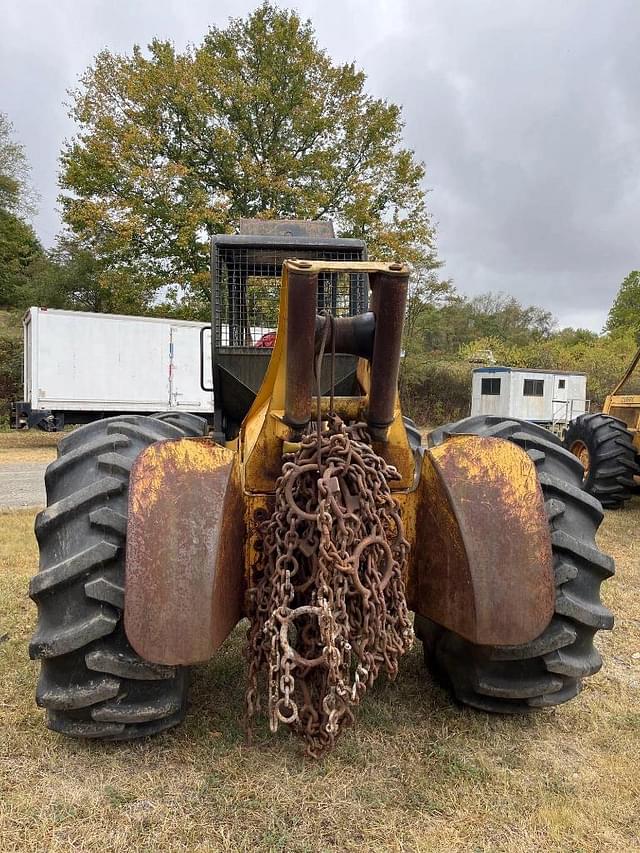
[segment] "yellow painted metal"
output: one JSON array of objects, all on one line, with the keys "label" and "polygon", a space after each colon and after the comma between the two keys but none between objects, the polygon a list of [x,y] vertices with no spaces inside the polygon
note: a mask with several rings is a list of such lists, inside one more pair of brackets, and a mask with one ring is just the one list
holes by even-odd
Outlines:
[{"label": "yellow painted metal", "polygon": [[553,614],[555,597],[551,545],[542,492],[533,462],[521,448],[506,440],[468,435],[456,435],[426,453],[418,490],[415,496],[416,516],[421,520],[415,531],[409,581],[409,598],[411,608],[477,644],[511,645],[529,642],[539,635],[549,623]]},{"label": "yellow painted metal", "polygon": [[207,442],[188,440],[177,440],[156,443],[147,448],[136,460],[139,471],[134,488],[130,490],[130,511],[135,515],[152,511],[155,505],[170,486],[172,478],[177,470],[198,473],[210,473],[222,466],[233,464],[235,457],[230,451],[218,445]]},{"label": "yellow painted metal", "polygon": [[[288,260],[284,262],[280,295],[279,322],[275,345],[263,383],[241,427],[239,438],[239,448],[243,487],[246,493],[273,493],[280,472],[283,444],[296,439],[294,431],[284,423],[285,391],[287,368],[287,325],[289,274],[291,270],[302,269],[309,273],[332,272],[370,273],[381,272],[400,276],[408,274],[407,265],[369,262],[328,262]],[[389,428],[387,441],[376,446],[376,451],[399,470],[402,477],[394,487],[395,491],[410,488],[414,478],[414,466],[413,455],[407,440],[399,398],[396,393],[393,421]],[[365,420],[370,382],[369,363],[361,358],[358,363],[357,374],[362,393],[360,397],[335,397],[335,411],[345,420]],[[328,412],[328,399],[321,400],[321,411]],[[317,399],[313,406],[317,413]]]},{"label": "yellow painted metal", "polygon": [[410,270],[407,264],[394,262],[350,261],[323,261],[290,259],[284,262],[288,270],[302,270],[313,273],[334,272],[367,274],[379,272],[392,275],[405,276],[409,274]]},{"label": "yellow painted metal", "polygon": [[570,452],[579,459],[584,469],[584,479],[586,480],[589,474],[591,463],[591,459],[588,447],[582,440],[575,440],[569,448]]},{"label": "yellow painted metal", "polygon": [[625,373],[613,390],[611,394],[612,397],[618,396],[618,393],[630,378],[640,362],[640,347],[635,354],[630,364]]},{"label": "yellow painted metal", "polygon": [[636,452],[640,454],[640,395],[610,395],[606,397],[602,412],[622,420],[626,425],[632,436],[632,443]]},{"label": "yellow painted metal", "polygon": [[243,606],[244,560],[244,504],[240,486],[237,454],[204,438],[183,438],[152,444],[139,455],[132,466],[129,494],[129,518],[127,536],[125,627],[129,642],[143,658],[161,664],[180,665],[209,660],[241,617]]},{"label": "yellow painted metal", "polygon": [[619,393],[630,379],[640,364],[640,348],[639,348],[622,378],[613,390],[611,394],[606,397],[603,408],[603,413],[616,417],[623,421],[632,435],[633,445],[637,453],[640,454],[640,394],[625,395]]},{"label": "yellow painted metal", "polygon": [[[447,625],[476,642],[512,643],[529,641],[547,625],[552,615],[554,588],[550,560],[551,546],[542,495],[531,460],[522,450],[503,440],[461,436],[427,452],[421,474],[407,436],[398,395],[386,442],[376,445],[375,450],[399,470],[402,478],[391,486],[402,508],[405,532],[413,547],[407,580],[413,593],[413,606],[426,616],[436,614],[431,605],[440,601],[440,619],[446,611]],[[242,427],[239,442],[240,468],[246,504],[247,545],[245,563],[251,584],[252,568],[260,563],[260,552],[256,546],[258,521],[272,514],[274,485],[281,471],[282,453],[295,439],[292,429],[283,422],[286,369],[286,323],[288,272],[297,265],[295,261],[285,263],[281,292],[281,311],[276,345],[265,381]],[[365,420],[370,384],[370,364],[361,358],[356,372],[363,396],[335,399],[335,411],[348,421]],[[457,566],[456,576],[467,584],[463,607],[455,606],[463,600],[452,595],[450,607],[443,599],[443,574]],[[317,262],[303,268],[316,272],[345,268],[352,272],[389,269],[389,265],[331,264]],[[451,533],[435,545],[431,515]],[[425,596],[415,578],[430,577]],[[329,399],[321,398],[321,414],[328,414]],[[457,462],[463,473],[450,474],[452,462]],[[503,614],[495,616],[493,604],[499,604]],[[484,462],[477,451],[487,453]],[[432,510],[427,523],[427,506]],[[317,412],[317,398],[311,407]],[[437,467],[438,483],[433,478]]]},{"label": "yellow painted metal", "polygon": [[[425,451],[424,459],[413,453],[404,424],[398,394],[386,441],[374,444],[375,450],[399,471],[400,479],[391,485],[400,507],[411,552],[407,581],[412,607],[478,643],[525,643],[550,620],[549,604],[555,591],[549,569],[550,537],[541,494],[532,464],[522,450],[500,439],[459,436],[447,440],[441,447]],[[282,456],[300,437],[284,421],[287,350],[288,275],[291,270],[367,272],[406,275],[406,266],[390,264],[288,261],[283,266],[277,338],[265,378],[234,442],[205,454],[178,441],[172,457],[146,450],[144,483],[139,482],[137,467],[133,471],[131,513],[142,543],[163,535],[161,517],[151,510],[161,504],[167,530],[176,518],[183,527],[197,530],[210,522],[218,528],[211,558],[211,543],[202,542],[194,549],[184,545],[190,564],[204,560],[210,573],[197,576],[201,594],[210,606],[192,609],[200,615],[192,621],[191,634],[207,630],[210,652],[240,612],[235,603],[216,629],[209,616],[224,588],[237,603],[237,564],[244,576],[244,587],[251,585],[261,560],[260,525],[272,514],[276,482],[282,470]],[[147,555],[144,567],[150,578],[145,608],[154,609],[154,588],[160,587],[169,595],[168,578],[180,585],[186,573],[179,549],[164,549],[162,566]],[[371,379],[369,363],[361,358],[356,369],[361,396],[334,398],[335,412],[347,421],[365,420]],[[176,464],[180,471],[180,489],[192,492],[195,499],[182,505],[170,480]],[[181,644],[198,652],[191,660],[201,660],[203,647],[193,635]],[[328,413],[329,399],[312,399],[312,412]],[[207,469],[220,488],[208,493],[201,477]],[[200,504],[213,500],[219,505],[209,517]],[[167,628],[168,643],[176,643],[176,633]],[[182,652],[173,658],[187,664],[189,657]],[[223,541],[228,567],[220,560]],[[164,650],[163,663],[171,658],[171,650]]]}]

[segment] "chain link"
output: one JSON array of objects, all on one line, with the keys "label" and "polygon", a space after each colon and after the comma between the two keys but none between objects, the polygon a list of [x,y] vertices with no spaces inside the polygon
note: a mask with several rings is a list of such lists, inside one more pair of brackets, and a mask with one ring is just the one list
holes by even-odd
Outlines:
[{"label": "chain link", "polygon": [[269,726],[274,733],[282,722],[304,739],[306,754],[318,758],[334,746],[338,734],[353,721],[353,710],[384,667],[390,679],[396,678],[399,659],[412,645],[413,635],[406,602],[404,582],[409,550],[398,505],[388,484],[400,475],[373,451],[365,424],[346,425],[333,413],[326,424],[304,435],[297,453],[285,455],[282,474],[277,483],[274,513],[260,527],[261,570],[249,594],[250,616],[247,650],[249,669],[246,702],[248,729],[260,708],[259,674],[267,673]]}]

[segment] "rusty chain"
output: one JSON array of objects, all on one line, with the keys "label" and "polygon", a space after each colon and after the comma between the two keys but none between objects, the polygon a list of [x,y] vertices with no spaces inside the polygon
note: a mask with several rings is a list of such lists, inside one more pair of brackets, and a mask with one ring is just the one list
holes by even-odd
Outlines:
[{"label": "rusty chain", "polygon": [[[261,525],[261,572],[249,595],[250,624],[247,648],[249,670],[246,703],[248,726],[260,708],[259,673],[267,673],[269,723],[274,733],[283,722],[304,739],[307,754],[317,758],[333,747],[340,731],[354,719],[353,710],[384,667],[391,680],[397,675],[399,658],[412,646],[413,633],[406,604],[404,582],[409,550],[398,506],[388,484],[400,475],[374,452],[364,423],[348,425],[331,413],[325,427],[320,419],[302,438],[298,451],[284,457],[282,474],[277,483],[274,513]],[[327,321],[318,359],[317,377],[327,338]]]}]

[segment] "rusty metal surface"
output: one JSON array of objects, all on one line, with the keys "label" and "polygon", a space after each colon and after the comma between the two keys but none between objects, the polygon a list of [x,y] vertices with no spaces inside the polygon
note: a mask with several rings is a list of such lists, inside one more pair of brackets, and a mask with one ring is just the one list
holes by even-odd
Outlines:
[{"label": "rusty metal surface", "polygon": [[640,394],[635,395],[628,395],[608,396],[603,407],[603,414],[608,414],[621,420],[626,426],[632,437],[632,443],[636,452],[640,454]]},{"label": "rusty metal surface", "polygon": [[367,261],[343,261],[287,259],[282,266],[288,270],[303,269],[308,271],[322,273],[347,272],[364,274],[383,273],[392,277],[405,277],[409,275],[409,268],[406,264],[398,263]]},{"label": "rusty metal surface", "polygon": [[330,239],[335,237],[333,222],[326,220],[308,220],[296,219],[292,220],[280,219],[273,220],[250,218],[240,218],[239,223],[239,231],[240,235],[263,236],[312,237]]},{"label": "rusty metal surface", "polygon": [[418,613],[478,644],[489,645],[515,645],[531,641],[544,630],[552,618],[555,596],[550,536],[542,493],[533,464],[525,452],[510,442],[501,439],[462,435],[454,436],[425,454],[418,496],[416,536],[409,582],[410,606]]},{"label": "rusty metal surface", "polygon": [[376,325],[371,363],[370,387],[367,420],[372,435],[376,440],[385,441],[387,434],[387,429],[393,420],[397,393],[398,375],[401,351],[401,344],[408,285],[408,271],[403,275],[377,271],[369,276],[372,290],[371,307],[376,319]]},{"label": "rusty metal surface", "polygon": [[[371,312],[366,312],[362,314],[348,317],[334,317],[327,340],[327,351],[335,350],[336,354],[348,354],[367,359],[372,358],[375,329],[375,315]],[[327,320],[326,316],[316,315],[315,348],[317,354]],[[335,344],[332,340],[335,336]]]},{"label": "rusty metal surface", "polygon": [[136,460],[132,468],[129,501],[125,594],[125,630],[131,646],[145,659],[161,664],[184,665],[209,659],[241,617],[244,567],[244,505],[235,462],[237,454],[204,438],[185,438],[152,444]]},{"label": "rusty metal surface", "polygon": [[295,430],[305,427],[311,417],[311,400],[313,381],[318,273],[309,273],[305,270],[297,268],[288,272],[288,302],[287,319],[285,406],[285,421]]},{"label": "rusty metal surface", "polygon": [[[390,263],[287,260],[283,266],[279,322],[276,342],[263,383],[242,425],[240,441],[241,467],[245,491],[251,493],[273,493],[281,469],[282,443],[299,439],[299,424],[307,415],[306,391],[313,366],[300,359],[294,342],[293,355],[288,355],[289,337],[301,337],[293,316],[289,333],[289,295],[290,280],[300,273],[300,281],[313,282],[318,274],[347,272],[370,275],[370,280],[381,274],[382,289],[388,287],[390,295],[399,286],[404,290],[409,272],[407,265]],[[385,346],[378,353],[377,392],[381,391],[379,411],[384,412],[386,424],[371,431],[375,449],[388,463],[397,466],[402,476],[394,491],[411,487],[415,468],[412,451],[407,444],[396,387],[397,375],[389,371],[389,364],[384,358]],[[361,392],[360,396],[350,398],[336,397],[336,413],[347,419],[362,419],[369,400],[371,370],[369,361],[361,357],[357,364],[356,380]],[[370,348],[372,317],[364,315],[362,328],[349,330],[348,334],[356,347]],[[401,293],[400,305],[392,295],[389,310],[401,319],[404,297]],[[300,367],[300,378],[294,382],[288,372],[293,363]],[[285,402],[287,384],[289,387],[289,409],[301,407],[294,419]],[[387,306],[382,300],[381,310],[382,327],[388,322],[385,313]],[[333,318],[337,345],[340,336],[339,325]],[[399,335],[393,334],[399,359]],[[331,351],[331,340],[325,340],[325,351]],[[312,400],[311,412],[313,417],[318,405]],[[322,334],[325,324],[318,326],[314,313],[314,323]],[[346,410],[357,409],[358,415],[349,415]],[[305,347],[308,342],[300,342],[300,348]]]},{"label": "rusty metal surface", "polygon": [[[639,347],[626,371],[621,379],[610,394],[611,397],[615,397],[630,378],[634,372],[636,368],[640,363],[640,347]],[[606,412],[606,401],[604,411]]]},{"label": "rusty metal surface", "polygon": [[272,732],[283,722],[303,737],[308,755],[319,757],[333,746],[341,729],[353,720],[353,709],[384,667],[392,680],[397,673],[399,657],[411,647],[413,635],[405,598],[404,580],[409,544],[405,536],[399,505],[388,486],[398,475],[374,454],[364,423],[347,426],[337,417],[330,416],[326,430],[304,436],[294,456],[288,457],[279,480],[271,516],[263,517],[257,576],[249,592],[251,624],[247,652],[250,667],[246,700],[249,720],[258,711],[259,673],[263,670],[268,686],[268,709]]}]

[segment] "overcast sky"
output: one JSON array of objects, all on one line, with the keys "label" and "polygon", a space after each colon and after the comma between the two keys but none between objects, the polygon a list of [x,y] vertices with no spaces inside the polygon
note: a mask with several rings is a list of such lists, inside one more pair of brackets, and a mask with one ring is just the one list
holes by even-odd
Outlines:
[{"label": "overcast sky", "polygon": [[[561,325],[581,325],[599,331],[623,276],[640,266],[640,0],[329,0],[300,0],[290,4],[312,20],[320,43],[336,61],[354,60],[368,74],[370,92],[403,105],[406,141],[426,164],[430,206],[438,226],[438,244],[445,272],[466,295],[500,290],[552,310]],[[145,45],[154,36],[172,39],[179,48],[201,40],[209,25],[224,25],[229,15],[244,15],[258,4],[245,0],[0,0],[0,111],[7,113],[31,161],[33,182],[41,196],[40,212],[33,223],[42,241],[49,247],[61,225],[57,208],[57,160],[63,140],[75,132],[65,106],[66,94],[100,48],[129,53],[134,43]]]}]

